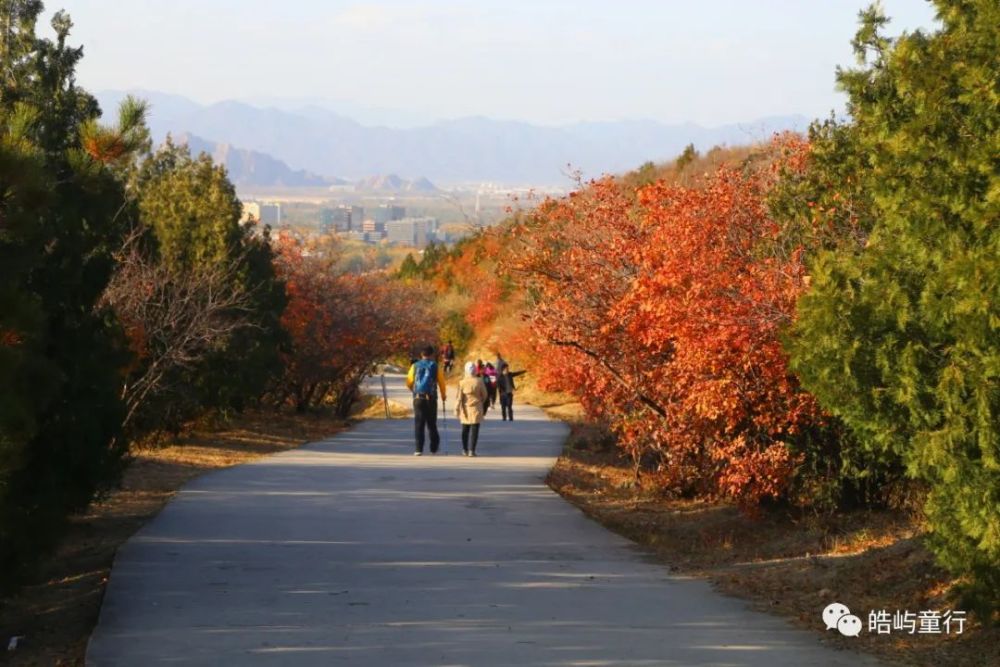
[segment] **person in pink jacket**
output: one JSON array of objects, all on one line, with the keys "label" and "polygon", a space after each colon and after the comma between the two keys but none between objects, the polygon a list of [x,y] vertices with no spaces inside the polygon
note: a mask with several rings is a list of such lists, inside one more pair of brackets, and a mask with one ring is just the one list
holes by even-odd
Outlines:
[{"label": "person in pink jacket", "polygon": [[483,372],[487,391],[487,408],[495,406],[497,393],[497,370],[491,363],[487,363]]}]

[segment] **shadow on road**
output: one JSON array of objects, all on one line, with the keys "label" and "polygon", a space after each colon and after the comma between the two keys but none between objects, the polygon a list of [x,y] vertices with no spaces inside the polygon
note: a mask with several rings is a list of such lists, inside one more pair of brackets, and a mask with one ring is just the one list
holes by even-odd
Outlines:
[{"label": "shadow on road", "polygon": [[451,455],[412,457],[412,423],[406,420],[373,420],[335,438],[197,479],[120,551],[88,657],[90,665],[176,664],[383,665],[866,665],[860,657],[826,650],[808,634],[790,629],[779,619],[748,612],[741,603],[715,594],[704,583],[677,578],[643,558],[628,542],[595,525],[544,486],[543,479],[559,450],[567,429],[527,407],[524,419],[510,424],[493,419],[484,425],[479,458],[457,457],[457,432],[449,432]]}]

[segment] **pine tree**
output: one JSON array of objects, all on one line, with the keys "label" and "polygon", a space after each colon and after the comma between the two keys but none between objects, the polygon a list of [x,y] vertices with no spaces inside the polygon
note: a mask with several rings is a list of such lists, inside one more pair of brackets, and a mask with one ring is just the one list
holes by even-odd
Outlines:
[{"label": "pine tree", "polygon": [[865,11],[854,43],[860,66],[838,73],[839,83],[849,96],[850,123],[814,132],[816,183],[827,182],[826,191],[809,204],[822,208],[836,196],[842,202],[834,207],[856,215],[854,241],[819,254],[812,263],[812,290],[799,302],[799,318],[791,345],[795,368],[807,386],[874,451],[901,456],[911,476],[926,481],[930,489],[926,505],[932,548],[946,567],[971,582],[966,590],[982,612],[1000,605],[1000,161],[1000,5],[994,0],[935,0],[942,28],[932,33],[915,32],[890,41],[881,34],[887,19],[875,8]]},{"label": "pine tree", "polygon": [[113,267],[112,253],[120,244],[129,210],[123,188],[109,165],[89,154],[81,139],[86,126],[95,132],[98,107],[94,99],[75,85],[74,70],[83,50],[66,45],[72,22],[61,12],[54,15],[55,42],[35,37],[35,26],[42,4],[31,0],[1,0],[0,5],[0,249],[0,586],[9,585],[53,535],[67,513],[85,506],[99,489],[116,480],[125,448],[118,434],[122,416],[120,371],[128,357],[113,315],[97,306]]},{"label": "pine tree", "polygon": [[420,270],[418,264],[411,253],[407,253],[397,272],[397,278],[405,280],[414,279],[420,276]]}]

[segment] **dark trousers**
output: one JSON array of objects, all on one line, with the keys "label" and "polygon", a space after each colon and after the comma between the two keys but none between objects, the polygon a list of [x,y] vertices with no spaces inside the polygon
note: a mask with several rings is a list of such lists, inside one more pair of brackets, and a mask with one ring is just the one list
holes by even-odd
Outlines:
[{"label": "dark trousers", "polygon": [[513,420],[513,413],[512,409],[513,397],[513,393],[500,393],[500,402],[502,413],[503,420]]},{"label": "dark trousers", "polygon": [[437,426],[437,406],[436,397],[426,398],[414,397],[414,403],[416,451],[423,452],[425,440],[425,426],[430,435],[430,453],[436,453],[439,447],[440,437]]},{"label": "dark trousers", "polygon": [[463,424],[461,435],[463,450],[468,451],[475,452],[477,444],[480,427],[480,424]]}]

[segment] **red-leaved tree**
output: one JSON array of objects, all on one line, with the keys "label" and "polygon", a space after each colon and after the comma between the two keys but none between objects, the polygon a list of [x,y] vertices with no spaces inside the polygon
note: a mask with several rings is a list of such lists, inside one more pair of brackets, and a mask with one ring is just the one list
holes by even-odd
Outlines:
[{"label": "red-leaved tree", "polygon": [[542,351],[538,356],[551,386],[577,394],[590,416],[610,424],[639,471],[651,468],[662,485],[681,492],[724,495],[753,508],[763,499],[780,497],[787,491],[801,458],[796,445],[798,435],[822,422],[820,410],[790,372],[780,343],[781,331],[793,318],[795,300],[806,280],[799,249],[787,243],[768,214],[766,198],[777,168],[771,156],[799,156],[806,146],[786,137],[762,158],[746,161],[741,168],[723,167],[694,187],[659,182],[634,189],[610,178],[594,182],[569,197],[546,202],[514,227],[505,266],[523,287],[530,301],[526,313]]},{"label": "red-leaved tree", "polygon": [[359,392],[361,383],[375,363],[406,352],[416,342],[435,340],[436,323],[426,291],[390,279],[384,272],[373,272],[360,275],[336,272],[337,258],[327,255],[305,253],[296,241],[286,237],[278,240],[278,275],[285,281],[288,303],[281,322],[291,340],[290,350],[285,354],[285,372],[275,391],[276,400],[293,405],[299,411],[326,403],[332,404],[337,414],[346,417]]}]

